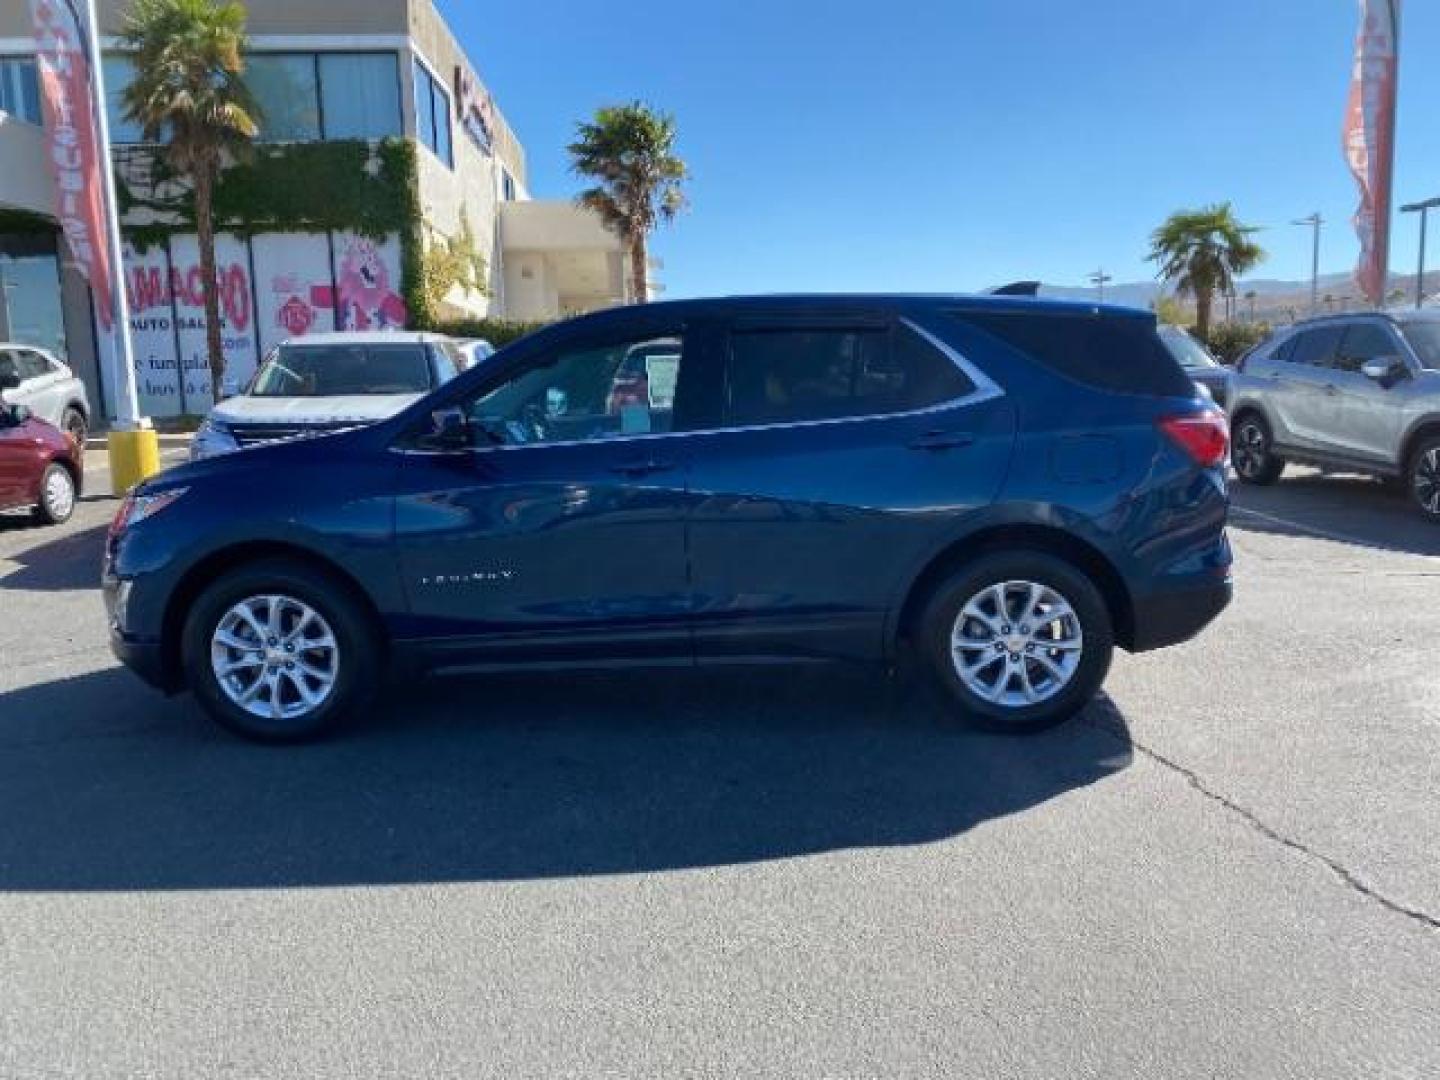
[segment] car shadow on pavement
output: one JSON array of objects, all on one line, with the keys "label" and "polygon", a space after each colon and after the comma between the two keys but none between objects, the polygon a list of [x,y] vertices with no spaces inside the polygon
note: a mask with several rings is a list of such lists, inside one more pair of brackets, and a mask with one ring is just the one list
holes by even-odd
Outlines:
[{"label": "car shadow on pavement", "polygon": [[1421,518],[1404,492],[1365,477],[1328,475],[1292,468],[1278,484],[1261,488],[1237,485],[1232,488],[1231,526],[1243,531],[1300,537],[1319,537],[1360,547],[1410,554],[1440,555],[1440,529]]},{"label": "car shadow on pavement", "polygon": [[0,569],[0,590],[62,591],[95,590],[99,584],[107,526],[99,525],[80,532],[58,533],[56,539],[25,550],[4,556],[5,560],[18,564],[20,568],[7,573]]},{"label": "car shadow on pavement", "polygon": [[0,891],[261,888],[535,879],[732,865],[861,847],[922,844],[954,837],[984,822],[1025,811],[1125,769],[1133,756],[1125,721],[1103,697],[1080,720],[1025,738],[976,734],[944,719],[929,693],[854,672],[688,674],[447,680],[392,694],[366,718],[328,743],[269,749],[237,741],[207,723],[187,698],[164,699],[118,668],[0,695]]}]

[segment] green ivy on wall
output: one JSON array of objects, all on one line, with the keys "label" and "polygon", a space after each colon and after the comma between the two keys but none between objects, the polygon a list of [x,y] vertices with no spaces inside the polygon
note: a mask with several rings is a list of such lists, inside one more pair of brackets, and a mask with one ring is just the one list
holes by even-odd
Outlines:
[{"label": "green ivy on wall", "polygon": [[[434,322],[434,310],[426,295],[415,144],[407,139],[393,138],[374,142],[352,140],[256,146],[248,160],[228,166],[221,174],[214,196],[216,229],[244,237],[267,232],[321,233],[350,231],[376,239],[398,233],[401,251],[401,296],[407,307],[412,326],[423,328]],[[122,150],[116,169],[117,194],[126,238],[142,251],[174,235],[194,232],[194,195],[155,148],[139,147]]]},{"label": "green ivy on wall", "polygon": [[483,295],[488,295],[488,262],[478,246],[467,212],[461,208],[458,234],[451,238],[433,234],[421,257],[423,290],[426,312],[432,318],[446,295],[455,287]]}]

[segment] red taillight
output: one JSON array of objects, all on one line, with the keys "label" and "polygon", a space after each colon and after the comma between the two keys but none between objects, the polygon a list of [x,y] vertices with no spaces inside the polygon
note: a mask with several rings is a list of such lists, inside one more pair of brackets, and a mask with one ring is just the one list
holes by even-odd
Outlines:
[{"label": "red taillight", "polygon": [[1216,467],[1224,462],[1228,450],[1229,438],[1228,422],[1222,413],[1212,410],[1199,413],[1166,417],[1159,420],[1158,425],[1172,441],[1182,449],[1199,465],[1206,468]]}]

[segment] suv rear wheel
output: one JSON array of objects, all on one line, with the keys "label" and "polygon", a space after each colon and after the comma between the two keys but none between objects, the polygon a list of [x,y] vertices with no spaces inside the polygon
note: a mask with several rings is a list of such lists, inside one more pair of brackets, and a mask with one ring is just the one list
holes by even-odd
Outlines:
[{"label": "suv rear wheel", "polygon": [[240,568],[216,580],[193,604],[183,628],[182,653],[187,684],[208,713],[222,725],[247,738],[270,742],[294,742],[319,736],[359,709],[375,691],[379,649],[368,617],[349,591],[326,575],[296,563],[275,559]]},{"label": "suv rear wheel", "polygon": [[1408,489],[1416,506],[1427,520],[1440,524],[1440,436],[1431,436],[1423,440],[1411,456],[1408,474]]},{"label": "suv rear wheel", "polygon": [[1268,485],[1278,481],[1286,465],[1283,460],[1274,454],[1271,432],[1265,420],[1255,413],[1243,414],[1236,424],[1232,435],[1231,462],[1239,479],[1244,482],[1259,485]]},{"label": "suv rear wheel", "polygon": [[969,723],[990,730],[1018,732],[1038,730],[1063,721],[1078,712],[1093,698],[1108,671],[1113,651],[1113,631],[1106,604],[1092,581],[1070,564],[1045,553],[1025,551],[987,556],[956,573],[936,590],[921,621],[921,647],[935,680]]}]

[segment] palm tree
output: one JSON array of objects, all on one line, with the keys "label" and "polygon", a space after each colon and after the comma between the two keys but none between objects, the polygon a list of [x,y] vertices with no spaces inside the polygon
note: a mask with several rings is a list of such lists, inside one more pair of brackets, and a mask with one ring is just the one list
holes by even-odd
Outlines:
[{"label": "palm tree", "polygon": [[1251,269],[1266,257],[1264,251],[1248,237],[1257,230],[1239,224],[1229,202],[1193,210],[1181,210],[1171,215],[1152,235],[1149,260],[1160,264],[1159,277],[1173,284],[1177,291],[1193,296],[1196,306],[1196,332],[1203,340],[1208,335],[1213,294],[1231,295],[1235,278]]},{"label": "palm tree", "polygon": [[207,331],[207,349],[215,400],[221,400],[224,364],[215,262],[213,195],[223,161],[246,154],[257,129],[258,110],[242,77],[246,8],[239,2],[209,0],[135,0],[120,32],[121,47],[131,54],[136,74],[122,95],[125,118],[141,127],[145,141],[162,142],[170,166],[191,180]]},{"label": "palm tree", "polygon": [[630,256],[634,302],[643,303],[648,299],[648,236],[661,221],[671,221],[686,204],[681,184],[689,177],[686,165],[674,152],[676,125],[672,115],[655,111],[638,101],[631,104],[598,108],[593,120],[579,123],[576,141],[568,147],[575,173],[598,180],[597,185],[579,194],[577,203],[598,213],[605,225],[622,238]]}]

